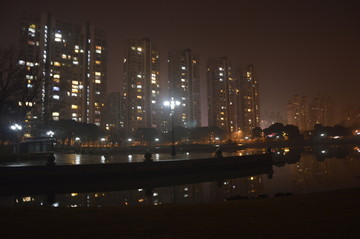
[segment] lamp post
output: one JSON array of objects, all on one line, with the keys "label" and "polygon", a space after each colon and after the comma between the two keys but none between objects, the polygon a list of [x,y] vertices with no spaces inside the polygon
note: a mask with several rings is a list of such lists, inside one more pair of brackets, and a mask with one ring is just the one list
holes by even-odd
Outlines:
[{"label": "lamp post", "polygon": [[175,144],[174,124],[174,113],[175,107],[180,105],[180,101],[177,101],[172,97],[170,101],[165,101],[164,104],[165,107],[170,107],[171,111],[171,115],[172,125],[172,140],[171,155],[174,156],[176,155]]},{"label": "lamp post", "polygon": [[47,134],[50,138],[54,138],[53,137],[55,133],[54,132],[50,130],[50,131],[47,132]]},{"label": "lamp post", "polygon": [[10,129],[14,131],[16,135],[16,140],[15,153],[16,157],[17,157],[19,153],[19,149],[20,139],[19,133],[22,129],[22,126],[18,124],[14,124],[10,126]]}]

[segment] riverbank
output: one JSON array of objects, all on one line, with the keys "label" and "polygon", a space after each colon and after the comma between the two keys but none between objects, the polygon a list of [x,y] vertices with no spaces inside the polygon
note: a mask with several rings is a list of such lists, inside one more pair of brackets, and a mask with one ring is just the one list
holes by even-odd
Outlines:
[{"label": "riverbank", "polygon": [[220,203],[189,204],[112,208],[81,208],[19,207],[0,207],[2,229],[0,233],[1,238],[154,238],[305,238],[357,238],[358,230],[360,226],[360,188],[344,190],[261,199],[232,201]]}]

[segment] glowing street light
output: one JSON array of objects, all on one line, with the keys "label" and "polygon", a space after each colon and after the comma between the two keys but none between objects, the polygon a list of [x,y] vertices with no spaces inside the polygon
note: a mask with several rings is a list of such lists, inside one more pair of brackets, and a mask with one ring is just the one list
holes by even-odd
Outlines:
[{"label": "glowing street light", "polygon": [[19,133],[22,129],[22,126],[18,124],[14,124],[10,126],[10,129],[14,131],[16,135],[16,140],[15,153],[16,157],[18,156],[19,152],[20,137]]},{"label": "glowing street light", "polygon": [[175,144],[174,126],[174,115],[175,107],[180,105],[182,103],[179,101],[177,101],[172,97],[170,101],[165,101],[164,104],[165,107],[169,107],[171,110],[172,128],[172,142],[171,155],[174,156],[176,155]]},{"label": "glowing street light", "polygon": [[53,137],[55,133],[54,132],[50,130],[50,131],[47,132],[47,135],[52,138]]},{"label": "glowing street light", "polygon": [[22,126],[17,124],[13,124],[15,125],[11,125],[10,128],[16,132],[22,130]]}]

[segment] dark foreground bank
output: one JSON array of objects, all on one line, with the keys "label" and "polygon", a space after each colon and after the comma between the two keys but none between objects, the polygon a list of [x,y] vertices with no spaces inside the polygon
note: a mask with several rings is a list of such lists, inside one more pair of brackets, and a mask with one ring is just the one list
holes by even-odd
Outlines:
[{"label": "dark foreground bank", "polygon": [[360,225],[360,188],[302,195],[288,196],[264,199],[232,201],[221,203],[181,205],[170,205],[115,208],[76,208],[0,207],[0,238],[358,238]]}]

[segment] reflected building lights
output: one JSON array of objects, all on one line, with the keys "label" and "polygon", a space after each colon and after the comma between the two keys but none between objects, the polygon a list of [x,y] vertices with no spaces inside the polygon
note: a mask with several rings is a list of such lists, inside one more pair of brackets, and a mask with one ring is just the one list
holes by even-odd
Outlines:
[{"label": "reflected building lights", "polygon": [[81,155],[75,155],[75,165],[77,165],[81,164],[80,157],[81,159]]}]

